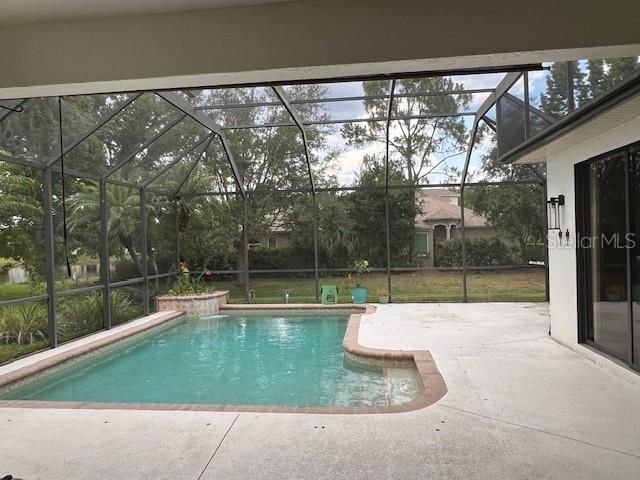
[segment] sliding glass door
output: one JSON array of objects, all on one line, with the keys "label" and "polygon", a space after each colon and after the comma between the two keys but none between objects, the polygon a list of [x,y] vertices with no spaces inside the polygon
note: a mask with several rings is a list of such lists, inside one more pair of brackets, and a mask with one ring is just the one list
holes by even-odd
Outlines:
[{"label": "sliding glass door", "polygon": [[580,237],[578,250],[581,339],[629,364],[637,364],[640,357],[640,243],[640,147],[636,146],[618,150],[580,164],[576,169],[577,226]]},{"label": "sliding glass door", "polygon": [[640,146],[635,146],[630,149],[629,156],[629,185],[630,199],[629,203],[630,215],[630,230],[632,234],[630,245],[631,281],[632,312],[633,348],[633,359],[635,364],[640,364]]}]

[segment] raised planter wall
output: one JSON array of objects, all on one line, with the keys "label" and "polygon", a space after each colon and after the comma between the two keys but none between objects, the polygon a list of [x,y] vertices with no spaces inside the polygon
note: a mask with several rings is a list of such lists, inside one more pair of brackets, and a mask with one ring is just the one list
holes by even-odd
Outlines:
[{"label": "raised planter wall", "polygon": [[183,312],[188,315],[210,315],[217,314],[222,306],[228,303],[229,291],[217,291],[212,293],[183,296],[175,296],[167,295],[157,297],[156,302],[157,311],[176,311]]}]

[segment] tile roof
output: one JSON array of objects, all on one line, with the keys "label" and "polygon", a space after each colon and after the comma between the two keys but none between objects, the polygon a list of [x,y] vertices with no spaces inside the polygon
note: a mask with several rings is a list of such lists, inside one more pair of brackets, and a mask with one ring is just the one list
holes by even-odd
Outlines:
[{"label": "tile roof", "polygon": [[[416,226],[423,226],[425,222],[433,223],[435,221],[442,220],[459,221],[461,214],[458,202],[459,195],[456,191],[438,188],[428,188],[418,192],[416,201],[418,202],[421,212],[416,215]],[[465,208],[465,227],[488,227],[488,222],[484,217],[475,213],[470,208]]]}]

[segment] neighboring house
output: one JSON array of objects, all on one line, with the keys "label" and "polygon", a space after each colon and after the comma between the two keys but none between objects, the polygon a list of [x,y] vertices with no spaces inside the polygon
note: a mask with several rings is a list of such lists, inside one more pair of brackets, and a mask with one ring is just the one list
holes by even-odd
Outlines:
[{"label": "neighboring house", "polygon": [[[417,191],[416,201],[419,211],[415,220],[416,233],[415,242],[415,250],[417,258],[421,260],[424,266],[434,266],[434,261],[438,240],[448,240],[460,238],[459,231],[462,225],[461,218],[461,210],[459,204],[459,194],[451,190],[440,188],[429,188]],[[497,231],[489,225],[486,218],[477,214],[472,210],[465,207],[465,235],[467,239],[494,237],[497,235]]]},{"label": "neighboring house", "polygon": [[[437,240],[458,239],[461,225],[461,212],[459,204],[459,194],[454,191],[442,188],[430,188],[417,191],[416,202],[420,213],[416,214],[415,223],[416,230],[415,239],[415,248],[416,256],[424,266],[434,266],[434,255]],[[493,237],[497,235],[496,231],[483,216],[478,215],[470,209],[465,208],[465,234],[468,239]],[[265,248],[284,248],[291,245],[291,234],[284,225],[282,220],[279,216],[273,222],[266,236],[260,239],[259,245]]]},{"label": "neighboring house", "polygon": [[[265,248],[284,248],[291,245],[291,236],[290,231],[285,228],[281,213],[279,214],[273,219],[272,224],[267,233],[266,237],[261,238],[259,244],[254,246],[259,246]],[[270,221],[274,217],[269,217]]]}]

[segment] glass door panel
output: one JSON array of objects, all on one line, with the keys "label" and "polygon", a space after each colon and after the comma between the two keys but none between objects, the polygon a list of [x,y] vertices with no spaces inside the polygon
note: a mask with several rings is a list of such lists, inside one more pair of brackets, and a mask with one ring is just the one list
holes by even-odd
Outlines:
[{"label": "glass door panel", "polygon": [[630,231],[631,235],[628,242],[629,247],[631,247],[631,291],[633,323],[633,363],[640,366],[640,147],[634,147],[630,151],[629,166],[630,202],[629,200],[630,212]]},{"label": "glass door panel", "polygon": [[629,318],[627,279],[627,253],[624,245],[626,232],[626,169],[625,154],[623,151],[593,162],[589,166],[590,216],[589,221],[590,227],[591,247],[589,251],[591,268],[592,330],[593,341],[605,350],[627,361],[629,346]]}]

